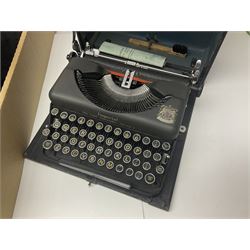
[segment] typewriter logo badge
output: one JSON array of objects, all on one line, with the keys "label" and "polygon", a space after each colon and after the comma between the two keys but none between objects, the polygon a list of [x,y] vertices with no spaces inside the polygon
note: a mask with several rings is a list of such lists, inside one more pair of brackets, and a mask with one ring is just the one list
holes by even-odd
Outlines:
[{"label": "typewriter logo badge", "polygon": [[178,110],[170,105],[169,106],[163,105],[162,105],[159,112],[157,116],[157,119],[167,124],[173,124],[175,122]]}]

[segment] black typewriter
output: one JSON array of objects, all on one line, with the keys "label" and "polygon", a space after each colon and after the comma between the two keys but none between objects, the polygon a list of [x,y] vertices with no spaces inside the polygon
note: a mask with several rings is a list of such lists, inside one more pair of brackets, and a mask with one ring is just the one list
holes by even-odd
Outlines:
[{"label": "black typewriter", "polygon": [[200,95],[202,91],[204,81],[226,33],[217,32],[73,32],[73,50],[66,56],[69,62],[50,91],[49,95],[51,102],[50,113],[25,153],[26,157],[33,160],[85,179],[91,183],[97,183],[142,200],[162,209],[168,210],[180,161],[188,127],[196,97]]}]

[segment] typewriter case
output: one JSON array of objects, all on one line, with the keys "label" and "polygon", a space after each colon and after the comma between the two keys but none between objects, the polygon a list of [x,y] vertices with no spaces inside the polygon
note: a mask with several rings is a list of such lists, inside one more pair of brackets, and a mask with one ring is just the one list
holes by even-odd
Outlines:
[{"label": "typewriter case", "polygon": [[[154,206],[165,210],[169,210],[172,194],[191,117],[196,98],[201,95],[205,79],[225,36],[225,32],[76,32],[77,40],[73,40],[73,51],[67,57],[69,62],[49,93],[51,101],[51,108],[58,107],[81,114],[86,114],[96,120],[105,121],[117,127],[121,126],[137,132],[139,127],[143,133],[171,141],[171,150],[167,168],[167,172],[160,187],[152,188],[152,192],[146,193],[137,190],[124,188],[106,180],[76,169],[61,165],[54,159],[47,156],[41,146],[44,139],[41,133],[51,119],[51,115],[49,115],[25,152],[25,157],[65,172],[82,178],[92,183],[96,183],[144,201]],[[118,60],[110,60],[85,54],[81,55],[80,51],[86,50],[86,46],[99,49],[101,45],[105,41],[167,57],[164,68],[175,74],[167,74],[160,71],[153,71],[146,68],[139,69],[129,63],[125,65]],[[111,91],[106,98],[107,90],[96,83],[96,79],[100,78],[109,80],[113,72],[120,72],[126,75],[126,69],[131,72],[136,71],[138,77],[145,79],[151,83],[154,91],[149,93],[145,90],[142,94],[138,92],[139,99],[135,103],[130,94],[125,101],[112,97],[119,90],[116,85],[108,86]],[[171,47],[175,45],[182,46],[187,49],[187,54],[183,57],[150,50],[144,47],[139,47],[128,43],[131,38],[162,44]],[[179,77],[178,75],[192,70],[192,64],[197,59],[201,60],[200,73],[195,83],[191,83],[190,79]],[[162,109],[177,110],[172,121],[162,122],[160,115]],[[165,103],[161,103],[156,97],[166,91],[171,98],[164,99]],[[165,88],[159,91],[159,87],[164,84]],[[88,75],[90,79],[84,80],[84,75]],[[86,98],[83,102],[82,98],[83,94]],[[139,89],[144,89],[141,85]],[[130,93],[135,93],[136,89]]]}]

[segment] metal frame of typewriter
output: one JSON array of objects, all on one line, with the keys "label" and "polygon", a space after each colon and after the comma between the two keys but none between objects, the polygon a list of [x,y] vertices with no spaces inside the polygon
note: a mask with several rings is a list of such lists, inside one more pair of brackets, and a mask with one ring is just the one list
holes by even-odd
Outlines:
[{"label": "metal frame of typewriter", "polygon": [[[84,58],[86,56],[95,58],[95,60],[104,59],[116,63],[124,64],[124,67],[147,70],[155,73],[164,74],[169,77],[172,77],[189,80],[190,84],[190,93],[180,128],[180,132],[176,139],[175,138],[173,153],[175,157],[171,157],[169,170],[162,187],[161,192],[154,196],[148,196],[138,192],[134,192],[126,188],[123,184],[85,170],[79,171],[79,169],[75,168],[64,162],[61,166],[57,162],[47,158],[42,152],[39,146],[42,142],[41,134],[45,125],[49,123],[50,117],[49,115],[25,153],[25,156],[30,159],[43,163],[57,169],[82,178],[92,183],[96,183],[144,201],[154,206],[165,210],[169,210],[172,195],[184,145],[192,113],[196,98],[201,94],[206,76],[225,36],[225,33],[222,34],[221,39],[216,48],[210,60],[209,64],[201,70],[201,60],[197,59],[195,61],[190,67],[180,67],[177,65],[170,65],[163,69],[132,61],[103,54],[98,49],[91,47],[88,41],[83,41],[80,33],[73,32],[73,51],[68,54],[67,58],[69,61],[75,58]],[[127,70],[123,78],[123,83],[132,81],[133,75],[133,71],[127,69]]]}]

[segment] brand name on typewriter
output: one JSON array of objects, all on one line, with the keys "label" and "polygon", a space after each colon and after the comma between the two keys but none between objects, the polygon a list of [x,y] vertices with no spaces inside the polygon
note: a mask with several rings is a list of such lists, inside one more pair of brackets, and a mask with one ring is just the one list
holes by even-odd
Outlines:
[{"label": "brand name on typewriter", "polygon": [[117,117],[113,117],[102,114],[99,112],[98,111],[98,116],[103,119],[111,121],[116,121],[114,122],[118,121],[118,118]]}]

